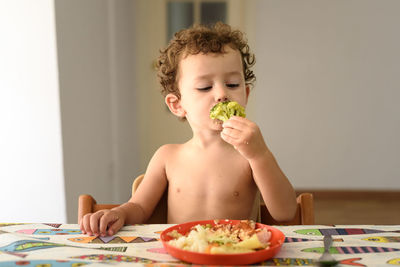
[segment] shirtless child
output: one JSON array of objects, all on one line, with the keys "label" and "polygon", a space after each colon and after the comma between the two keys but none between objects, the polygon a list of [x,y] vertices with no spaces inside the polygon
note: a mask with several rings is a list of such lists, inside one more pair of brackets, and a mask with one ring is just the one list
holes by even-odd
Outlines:
[{"label": "shirtless child", "polygon": [[128,202],[116,208],[85,215],[79,223],[83,233],[91,235],[113,235],[125,224],[144,223],[150,216],[166,188],[168,188],[168,223],[180,223],[197,220],[218,219],[249,219],[258,188],[272,217],[279,221],[289,220],[293,218],[297,207],[294,190],[265,143],[259,128],[255,123],[246,118],[234,116],[224,123],[209,118],[210,109],[216,104],[222,101],[235,101],[245,107],[247,103],[252,83],[256,78],[250,68],[254,63],[254,57],[240,31],[234,31],[227,24],[217,23],[214,27],[196,26],[178,32],[160,56],[158,62],[158,73],[165,101],[172,113],[178,117],[187,120],[193,132],[193,137],[185,143],[164,145],[158,149],[150,161],[143,180],[136,192]]}]

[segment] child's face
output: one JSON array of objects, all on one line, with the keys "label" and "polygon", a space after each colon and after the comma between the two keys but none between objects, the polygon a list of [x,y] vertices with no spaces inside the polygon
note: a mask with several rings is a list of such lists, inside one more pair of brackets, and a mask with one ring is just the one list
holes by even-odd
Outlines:
[{"label": "child's face", "polygon": [[204,54],[190,55],[182,59],[179,66],[178,75],[178,85],[181,95],[180,103],[186,117],[191,126],[197,126],[202,128],[208,126],[218,130],[222,129],[221,123],[217,123],[209,118],[210,109],[219,102],[224,101],[235,101],[245,107],[246,106],[249,92],[249,87],[245,85],[241,56],[239,51],[226,46],[224,50],[228,53],[220,54]]}]

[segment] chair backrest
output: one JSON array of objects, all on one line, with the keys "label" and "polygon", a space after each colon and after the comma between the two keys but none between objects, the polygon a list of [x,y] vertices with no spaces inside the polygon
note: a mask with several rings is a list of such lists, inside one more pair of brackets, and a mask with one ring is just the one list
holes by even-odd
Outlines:
[{"label": "chair backrest", "polygon": [[85,215],[89,213],[92,213],[100,210],[107,209],[111,209],[120,205],[116,204],[97,204],[96,200],[90,195],[86,194],[85,195],[81,195],[79,196],[78,207],[78,222],[80,222],[81,218]]},{"label": "chair backrest", "polygon": [[[87,194],[79,196],[78,207],[78,223],[84,215],[90,213],[105,209],[111,209],[120,205],[116,204],[97,204],[96,200],[90,195]],[[147,221],[147,223],[154,224],[162,224],[167,223],[167,190],[166,190],[156,207],[151,217]],[[140,184],[143,179],[144,175],[139,175],[134,181],[132,185],[132,195],[135,193]]]},{"label": "chair backrest", "polygon": [[[259,218],[261,218],[261,223],[269,225],[310,225],[314,224],[314,212],[313,195],[310,193],[302,193],[297,198],[297,209],[295,217],[291,220],[286,222],[279,222],[273,219],[264,203],[261,200]],[[94,198],[89,195],[82,195],[79,197],[78,218],[78,222],[85,214],[104,209],[110,209],[119,205],[111,204],[97,204]],[[166,189],[163,195],[152,214],[147,223],[167,223],[167,191]],[[134,181],[132,185],[132,195],[135,193],[145,175],[139,175]]]}]

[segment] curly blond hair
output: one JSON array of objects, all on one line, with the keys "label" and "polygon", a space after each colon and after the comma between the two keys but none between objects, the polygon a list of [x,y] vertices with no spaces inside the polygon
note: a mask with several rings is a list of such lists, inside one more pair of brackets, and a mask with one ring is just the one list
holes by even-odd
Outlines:
[{"label": "curly blond hair", "polygon": [[180,94],[177,82],[177,75],[179,63],[183,56],[194,55],[201,53],[225,53],[224,48],[227,45],[233,49],[237,49],[241,55],[243,66],[243,71],[246,85],[252,86],[256,78],[254,72],[250,69],[255,63],[255,56],[250,51],[247,41],[244,37],[242,32],[238,30],[233,30],[229,25],[219,22],[212,26],[199,25],[195,25],[190,28],[182,30],[176,33],[165,49],[161,50],[156,66],[158,71],[158,78],[161,85],[161,92],[164,97],[170,92],[180,98]]}]

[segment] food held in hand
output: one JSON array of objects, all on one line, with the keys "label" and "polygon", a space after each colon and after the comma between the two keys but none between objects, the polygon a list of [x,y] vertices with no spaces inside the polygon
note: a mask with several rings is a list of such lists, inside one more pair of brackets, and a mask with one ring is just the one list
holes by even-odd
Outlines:
[{"label": "food held in hand", "polygon": [[224,101],[226,102],[221,102],[215,105],[210,111],[210,118],[212,119],[216,119],[220,120],[224,122],[228,120],[231,116],[235,116],[246,117],[245,110],[240,104],[234,101]]},{"label": "food held in hand", "polygon": [[260,228],[256,228],[255,222],[248,220],[244,220],[235,225],[219,223],[218,222],[214,225],[209,224],[207,225],[195,225],[189,232],[183,235],[174,230],[168,234],[174,238],[168,242],[169,244],[184,250],[203,253],[216,254],[243,253],[252,252],[268,248],[271,236],[271,232],[266,229]]}]

